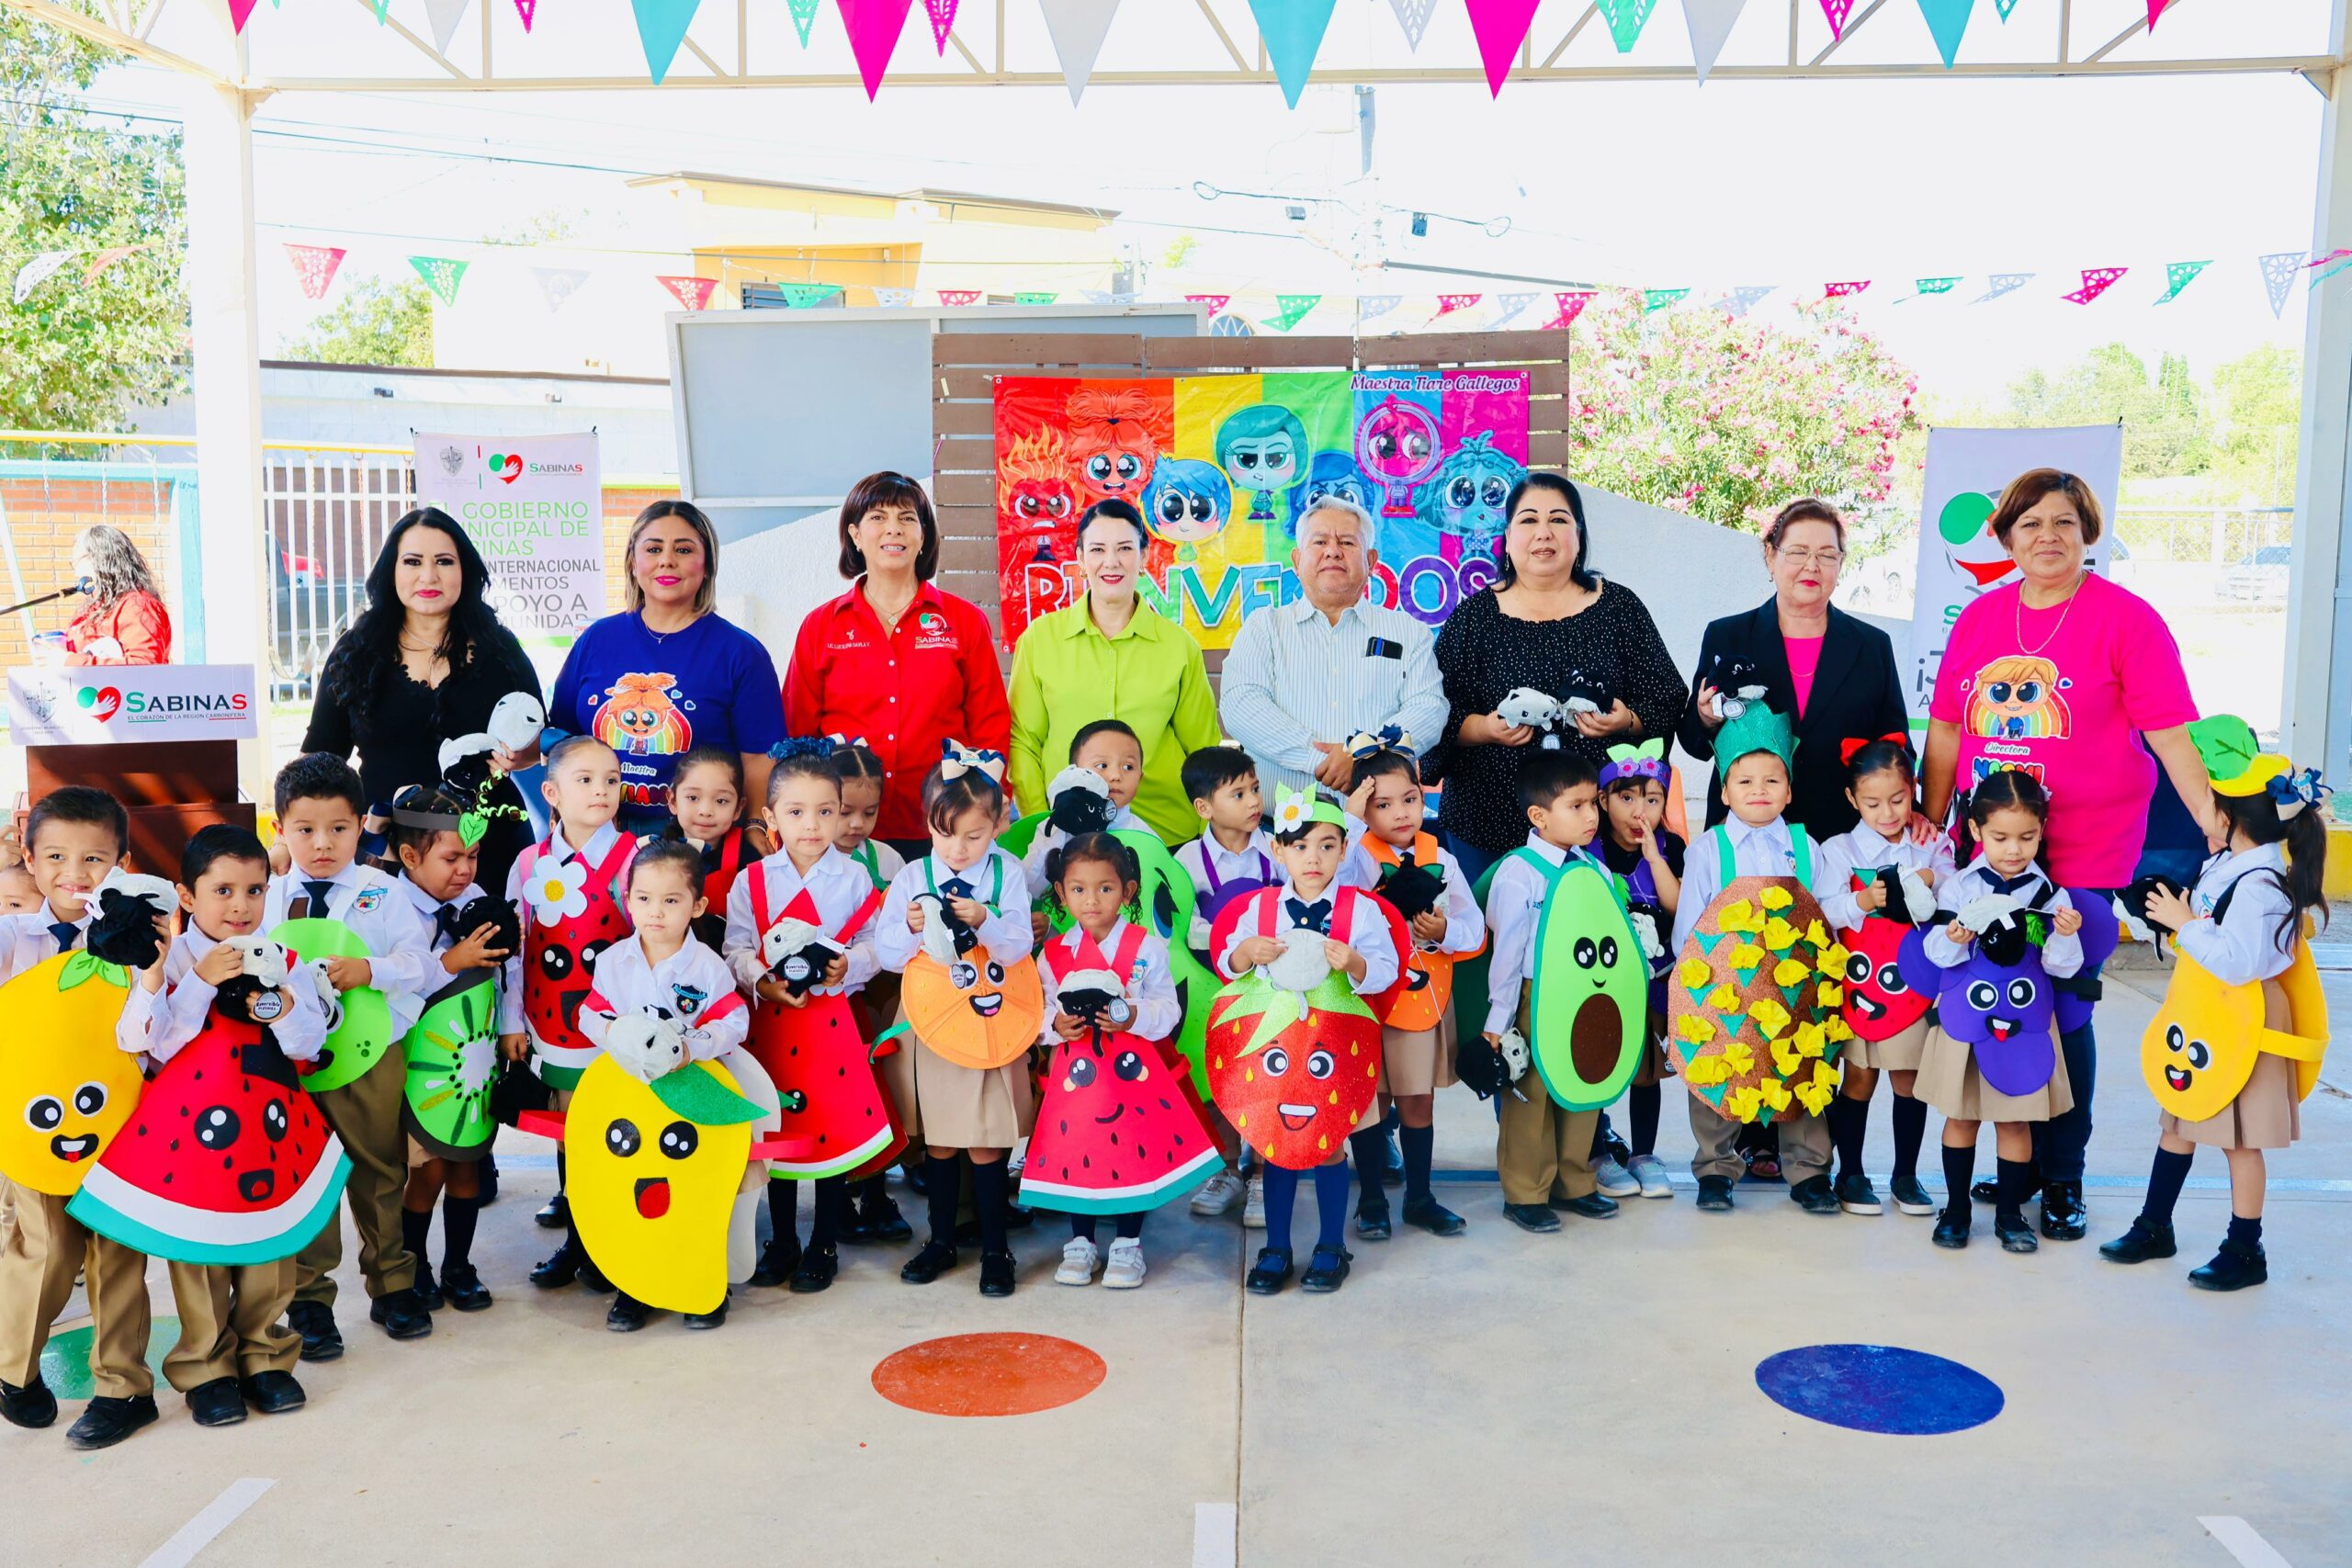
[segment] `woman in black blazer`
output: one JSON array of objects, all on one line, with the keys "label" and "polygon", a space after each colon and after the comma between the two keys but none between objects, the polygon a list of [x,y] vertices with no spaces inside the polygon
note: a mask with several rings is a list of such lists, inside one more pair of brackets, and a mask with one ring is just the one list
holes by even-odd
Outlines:
[{"label": "woman in black blazer", "polygon": [[[1826,502],[1804,498],[1783,508],[1763,534],[1764,556],[1776,590],[1774,597],[1757,608],[1714,621],[1707,627],[1678,737],[1684,750],[1701,760],[1713,761],[1714,719],[1712,699],[1720,689],[1761,683],[1769,706],[1792,716],[1797,739],[1789,819],[1804,826],[1815,843],[1852,829],[1859,818],[1847,798],[1842,740],[1907,733],[1908,718],[1894,649],[1886,634],[1829,604],[1844,557],[1844,521]],[[1724,818],[1718,768],[1708,791],[1707,821],[1711,827]],[[1810,682],[1802,709],[1797,700],[1797,676],[1810,668]]]}]

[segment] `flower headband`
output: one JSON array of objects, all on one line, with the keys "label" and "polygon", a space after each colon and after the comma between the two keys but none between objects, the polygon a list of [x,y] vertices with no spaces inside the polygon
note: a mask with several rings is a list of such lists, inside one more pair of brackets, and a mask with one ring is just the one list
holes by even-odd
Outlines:
[{"label": "flower headband", "polygon": [[977,769],[1001,786],[1005,773],[1006,760],[1002,752],[988,749],[970,749],[953,739],[943,739],[939,773],[944,780],[952,780]]},{"label": "flower headband", "polygon": [[1365,761],[1383,751],[1390,751],[1409,759],[1418,759],[1418,752],[1410,734],[1397,726],[1389,725],[1377,731],[1359,731],[1346,738],[1345,748],[1353,760]]},{"label": "flower headband", "polygon": [[1627,779],[1650,779],[1664,783],[1668,770],[1665,760],[1666,741],[1662,736],[1639,744],[1622,743],[1611,746],[1607,752],[1607,760],[1600,771],[1599,781],[1601,788],[1606,789],[1613,783]]},{"label": "flower headband", "polygon": [[1839,750],[1841,762],[1849,764],[1859,752],[1869,746],[1883,741],[1908,752],[1912,747],[1908,732],[1897,731],[1877,737],[1848,738],[1841,739]]},{"label": "flower headband", "polygon": [[1275,807],[1272,815],[1274,837],[1280,838],[1302,832],[1312,823],[1324,822],[1346,830],[1346,818],[1339,807],[1312,790],[1296,791],[1277,784]]}]

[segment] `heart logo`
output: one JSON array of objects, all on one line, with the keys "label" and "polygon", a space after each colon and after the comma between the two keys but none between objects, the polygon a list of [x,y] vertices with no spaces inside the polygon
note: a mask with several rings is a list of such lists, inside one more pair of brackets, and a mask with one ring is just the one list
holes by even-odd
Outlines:
[{"label": "heart logo", "polygon": [[520,477],[523,466],[520,457],[514,455],[494,454],[488,459],[490,470],[504,483],[512,484]]},{"label": "heart logo", "polygon": [[95,688],[85,687],[78,689],[76,699],[78,705],[92,712],[93,716],[101,722],[110,719],[121,707],[121,694],[118,689],[111,686]]}]

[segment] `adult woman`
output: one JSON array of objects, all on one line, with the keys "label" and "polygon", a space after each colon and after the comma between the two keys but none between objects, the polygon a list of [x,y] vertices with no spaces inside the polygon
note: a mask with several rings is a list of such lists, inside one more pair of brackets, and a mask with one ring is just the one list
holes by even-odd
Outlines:
[{"label": "adult woman", "polygon": [[[2000,767],[2021,767],[2038,775],[2051,796],[2045,845],[2052,879],[2066,887],[2095,890],[2120,889],[2135,877],[2159,763],[2200,826],[2210,816],[2210,785],[2186,726],[2198,716],[2175,641],[2160,614],[2143,600],[2086,568],[2086,549],[2103,531],[2102,511],[2089,487],[2078,477],[2045,467],[2019,475],[2004,490],[1990,524],[2019,570],[2020,581],[1988,591],[1961,612],[1943,654],[1930,706],[1923,794],[1926,814],[1939,822],[1966,785]],[[2075,1108],[2037,1129],[2044,1235],[2075,1240],[2084,1234],[2081,1180],[2090,1128],[2097,1047],[2088,1023],[2061,1038]]]},{"label": "adult woman", "polygon": [[1431,759],[1431,771],[1444,777],[1442,821],[1457,858],[1471,878],[1527,839],[1527,820],[1517,794],[1521,761],[1538,732],[1506,721],[1495,711],[1511,691],[1527,686],[1559,698],[1576,690],[1590,694],[1601,711],[1575,714],[1559,742],[1600,765],[1610,746],[1671,733],[1684,697],[1681,680],[1645,605],[1628,588],[1603,581],[1589,569],[1589,537],[1581,496],[1560,474],[1534,470],[1520,480],[1508,496],[1504,552],[1496,583],[1463,602],[1438,634],[1435,652],[1450,710],[1442,746]]},{"label": "adult woman", "polygon": [[941,757],[943,740],[1003,752],[1010,739],[1010,715],[988,621],[979,608],[931,584],[941,546],[933,509],[920,483],[887,470],[865,478],[846,496],[839,516],[839,571],[854,582],[847,592],[810,612],[802,624],[785,682],[784,705],[793,734],[841,734],[865,740],[888,773],[876,833],[909,855],[929,852],[930,840],[919,802],[923,777]]},{"label": "adult woman", "polygon": [[1076,558],[1086,587],[1080,601],[1032,621],[1015,647],[1011,684],[1010,782],[1023,813],[1045,809],[1046,784],[1068,761],[1071,739],[1084,724],[1104,716],[1123,720],[1136,732],[1144,750],[1144,775],[1133,808],[1171,845],[1196,835],[1202,824],[1186,798],[1180,775],[1184,756],[1220,739],[1216,708],[1198,645],[1182,629],[1138,605],[1137,587],[1149,538],[1140,513],[1128,502],[1114,499],[1097,502],[1080,517]]},{"label": "adult woman", "polygon": [[171,621],[142,554],[122,529],[101,524],[83,528],[74,543],[71,568],[76,579],[87,584],[89,603],[70,623],[65,635],[67,666],[160,664],[170,661]]},{"label": "adult woman", "polygon": [[741,754],[746,784],[746,815],[763,798],[771,749],[784,735],[773,660],[755,637],[715,613],[718,546],[710,522],[699,508],[680,500],[649,504],[635,520],[626,544],[625,611],[593,623],[576,640],[556,680],[548,707],[549,727],[560,731],[593,733],[618,753],[624,787],[620,826],[636,832],[656,831],[669,823],[669,779],[676,756],[697,745],[715,745]]},{"label": "adult woman", "polygon": [[[366,607],[331,650],[322,670],[301,750],[347,756],[356,748],[361,778],[370,802],[387,806],[402,787],[440,780],[439,748],[447,739],[482,730],[497,700],[512,692],[537,693],[538,678],[514,635],[502,626],[485,598],[488,576],[483,561],[454,519],[437,508],[409,511],[391,528],[366,581]],[[482,863],[476,878],[485,887],[503,888],[508,869],[529,837],[528,824],[515,816],[499,816],[481,841]],[[522,753],[493,752],[493,764],[508,773],[537,761],[536,743]],[[508,783],[495,799],[520,809],[521,801]]]},{"label": "adult woman", "polygon": [[[1825,502],[1808,497],[1785,505],[1762,533],[1762,553],[1775,592],[1761,606],[1709,624],[1678,732],[1682,748],[1700,760],[1713,760],[1713,736],[1723,720],[1714,704],[1725,688],[1760,683],[1767,705],[1791,717],[1797,736],[1792,802],[1786,815],[1818,842],[1854,828],[1858,816],[1847,797],[1841,741],[1907,734],[1907,717],[1894,651],[1886,634],[1830,604],[1845,554],[1845,525],[1838,513]],[[1725,818],[1717,773],[1708,792],[1706,821],[1712,826]]]}]

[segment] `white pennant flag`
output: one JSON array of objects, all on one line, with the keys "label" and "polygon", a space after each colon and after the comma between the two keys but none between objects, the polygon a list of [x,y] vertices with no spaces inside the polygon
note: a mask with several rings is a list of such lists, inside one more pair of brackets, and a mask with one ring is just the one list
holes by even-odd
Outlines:
[{"label": "white pennant flag", "polygon": [[552,313],[560,310],[589,275],[585,269],[533,267],[532,272],[542,291],[548,310]]},{"label": "white pennant flag", "polygon": [[1746,316],[1755,305],[1774,291],[1776,286],[1740,286],[1713,302],[1715,307],[1736,318]]},{"label": "white pennant flag", "polygon": [[2002,274],[1996,273],[1990,276],[1988,289],[1971,303],[1980,304],[2004,297],[2021,288],[2037,275],[2030,273]]},{"label": "white pennant flag", "polygon": [[1401,295],[1360,296],[1358,303],[1358,321],[1372,321],[1394,311],[1401,302]]},{"label": "white pennant flag", "polygon": [[[2258,258],[2269,303],[2276,319],[2280,317],[2295,275],[2302,268],[2306,253],[2299,251],[2267,254]],[[20,274],[17,297],[21,303],[26,289]]]},{"label": "white pennant flag", "polygon": [[1494,297],[1499,311],[1488,324],[1490,328],[1498,328],[1514,320],[1527,309],[1538,297],[1532,293],[1502,293]]},{"label": "white pennant flag", "polygon": [[1704,84],[1741,12],[1747,0],[1682,0],[1699,84]]},{"label": "white pennant flag", "polygon": [[1040,0],[1045,20],[1074,107],[1080,102],[1119,0]]},{"label": "white pennant flag", "polygon": [[446,55],[455,32],[468,7],[469,0],[425,0],[429,24],[436,51]]},{"label": "white pennant flag", "polygon": [[13,295],[15,304],[21,306],[32,291],[61,268],[73,254],[70,250],[60,249],[38,253],[20,268],[14,280]]},{"label": "white pennant flag", "polygon": [[1112,302],[1113,297],[1109,291],[1089,289],[1080,291],[1081,296],[1089,304],[1107,304]]},{"label": "white pennant flag", "polygon": [[1417,51],[1435,6],[1436,0],[1391,0],[1391,5],[1400,27],[1408,39],[1408,50]]},{"label": "white pennant flag", "polygon": [[877,288],[874,291],[878,304],[885,307],[895,308],[906,307],[911,303],[915,290],[910,288]]}]

